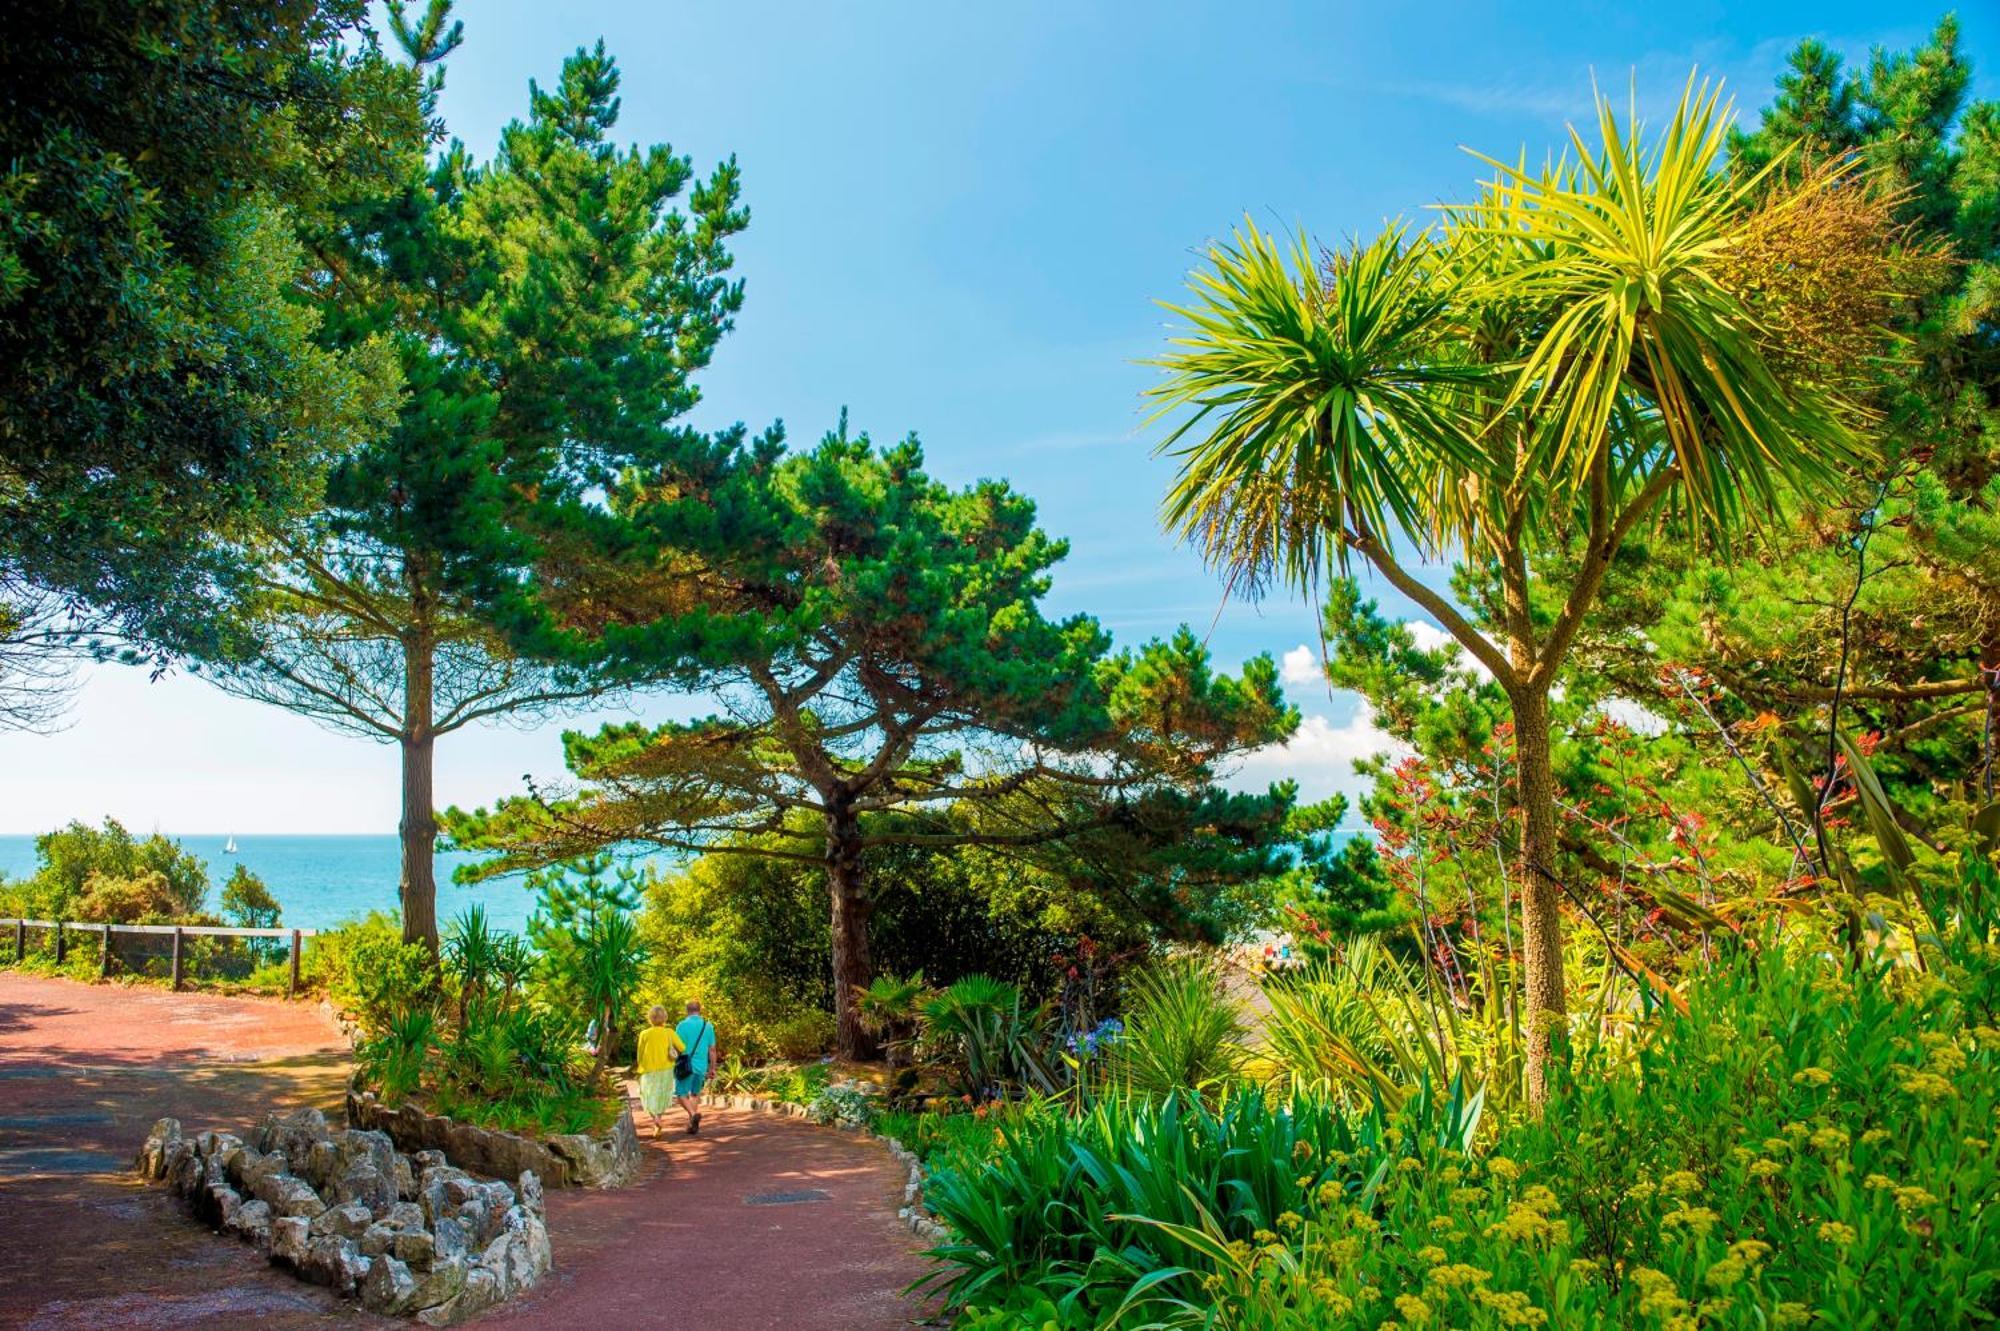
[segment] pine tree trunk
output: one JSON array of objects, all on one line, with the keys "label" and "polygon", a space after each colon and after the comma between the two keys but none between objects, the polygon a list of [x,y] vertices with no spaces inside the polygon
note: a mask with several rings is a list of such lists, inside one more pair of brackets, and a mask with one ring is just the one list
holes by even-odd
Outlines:
[{"label": "pine tree trunk", "polygon": [[1522,836],[1517,878],[1521,889],[1524,927],[1527,1073],[1529,1103],[1539,1109],[1548,1095],[1552,1040],[1564,1025],[1566,1010],[1557,832],[1550,721],[1547,695],[1525,691],[1512,699]]},{"label": "pine tree trunk", "polygon": [[842,1059],[861,1060],[876,1056],[876,1043],[862,1024],[858,995],[873,979],[868,926],[873,907],[866,895],[861,863],[860,826],[851,813],[830,813],[827,820],[826,874],[831,906],[831,943],[836,1022],[836,1052]]},{"label": "pine tree trunk", "polygon": [[433,648],[421,637],[405,646],[405,723],[400,742],[402,766],[401,861],[401,897],[404,941],[424,944],[435,957],[438,947],[434,858],[437,829],[434,798]]}]

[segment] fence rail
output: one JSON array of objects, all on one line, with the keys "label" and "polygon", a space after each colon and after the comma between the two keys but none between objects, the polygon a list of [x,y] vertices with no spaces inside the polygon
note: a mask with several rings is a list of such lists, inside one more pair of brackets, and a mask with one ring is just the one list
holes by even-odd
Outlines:
[{"label": "fence rail", "polygon": [[0,930],[12,929],[15,963],[25,960],[27,949],[28,929],[53,930],[55,959],[59,966],[66,959],[69,941],[74,936],[96,936],[100,941],[100,976],[109,976],[113,952],[110,941],[117,935],[169,936],[172,940],[171,961],[172,988],[180,992],[185,982],[184,939],[191,937],[213,937],[243,939],[289,939],[288,995],[295,995],[299,989],[302,941],[317,934],[315,929],[255,928],[188,925],[139,925],[17,918],[0,918]]}]

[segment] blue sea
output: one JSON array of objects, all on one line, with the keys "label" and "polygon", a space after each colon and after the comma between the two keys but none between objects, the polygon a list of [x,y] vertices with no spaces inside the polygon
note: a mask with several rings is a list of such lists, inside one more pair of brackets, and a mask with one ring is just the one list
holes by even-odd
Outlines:
[{"label": "blue sea", "polygon": [[[206,862],[212,885],[209,909],[235,864],[241,863],[263,880],[282,907],[282,924],[288,927],[326,928],[377,910],[391,912],[397,908],[400,861],[399,842],[394,835],[245,835],[236,837],[237,854],[225,854],[226,835],[190,835],[173,838]],[[523,927],[533,902],[519,875],[464,887],[451,881],[453,869],[482,857],[456,851],[436,855],[437,917],[443,926],[472,902],[484,903],[490,923],[516,932]],[[0,834],[0,878],[28,877],[36,868],[33,836]]]}]

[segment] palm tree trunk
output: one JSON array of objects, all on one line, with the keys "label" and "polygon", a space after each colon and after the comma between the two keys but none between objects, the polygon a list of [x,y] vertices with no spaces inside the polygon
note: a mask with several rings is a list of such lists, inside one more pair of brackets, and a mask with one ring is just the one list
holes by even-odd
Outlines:
[{"label": "palm tree trunk", "polygon": [[859,1060],[875,1056],[876,1044],[862,1022],[858,995],[873,979],[868,926],[873,907],[868,899],[862,870],[860,824],[850,811],[840,810],[827,815],[826,874],[831,907],[831,944],[836,1020],[836,1052],[842,1059]]},{"label": "palm tree trunk", "polygon": [[1524,926],[1527,1074],[1529,1103],[1538,1109],[1547,1099],[1553,1041],[1562,1032],[1566,1019],[1557,824],[1555,819],[1551,729],[1547,695],[1541,691],[1524,690],[1512,700],[1517,762],[1517,787],[1522,833],[1518,870]]}]

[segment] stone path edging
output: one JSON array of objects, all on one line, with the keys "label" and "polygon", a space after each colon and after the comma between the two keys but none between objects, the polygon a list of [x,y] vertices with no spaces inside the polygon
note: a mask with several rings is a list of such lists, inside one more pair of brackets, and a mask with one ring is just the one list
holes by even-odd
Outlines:
[{"label": "stone path edging", "polygon": [[[926,1177],[919,1157],[897,1139],[873,1132],[864,1125],[835,1121],[818,1125],[865,1137],[884,1144],[892,1158],[908,1170],[903,1203],[897,1217],[918,1237],[929,1243],[941,1243],[949,1238],[949,1231],[933,1217],[923,1203],[923,1193]],[[703,1106],[767,1113],[814,1122],[807,1107],[796,1103],[746,1095],[711,1095],[701,1096]]]}]

